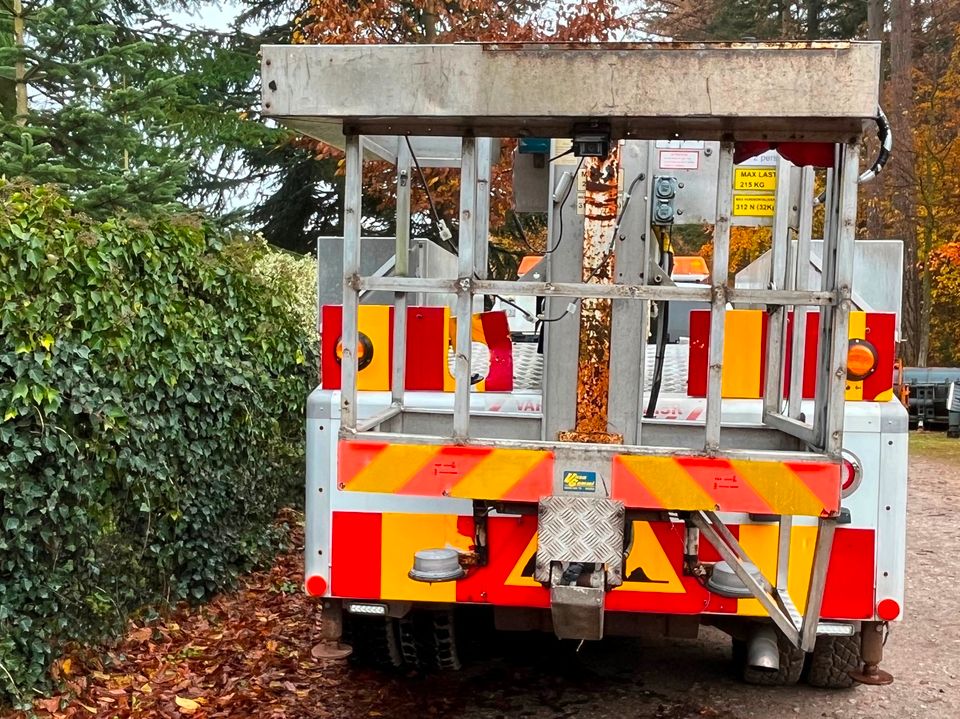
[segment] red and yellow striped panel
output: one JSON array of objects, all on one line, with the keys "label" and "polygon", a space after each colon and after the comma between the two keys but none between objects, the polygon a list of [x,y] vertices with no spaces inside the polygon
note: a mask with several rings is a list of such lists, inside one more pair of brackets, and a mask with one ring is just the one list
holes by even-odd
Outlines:
[{"label": "red and yellow striped panel", "polygon": [[[763,396],[767,340],[767,314],[760,310],[728,310],[726,314],[721,392],[724,398],[756,399]],[[849,322],[849,338],[867,340],[877,350],[877,367],[865,380],[848,383],[846,400],[887,401],[893,398],[893,369],[895,358],[896,314],[852,311]],[[706,396],[710,324],[710,310],[695,310],[690,312],[690,347],[687,384],[687,395],[694,397]],[[811,400],[816,394],[819,334],[819,312],[810,312],[806,315],[804,353],[801,370],[803,376],[802,397]],[[793,313],[788,313],[787,327],[784,389],[786,393],[793,370],[791,356],[794,330]]]},{"label": "red and yellow striped panel", "polygon": [[612,498],[622,500],[628,507],[671,510],[703,510],[783,515],[834,516],[839,510],[841,477],[839,464],[819,461],[789,462],[766,460],[737,460],[703,457],[670,457],[619,455],[613,459],[612,476]]},{"label": "red and yellow striped panel", "polygon": [[[332,512],[332,595],[352,599],[459,602],[549,608],[549,590],[534,579],[537,516],[491,516],[487,521],[487,564],[469,569],[466,578],[455,582],[429,584],[414,582],[407,577],[416,549],[450,546],[466,552],[474,549],[474,520],[471,516],[356,512]],[[696,614],[700,613],[758,615],[762,612],[756,600],[723,598],[707,591],[695,578],[683,572],[684,532],[683,523],[633,521],[630,549],[625,562],[624,583],[607,595],[606,606],[609,611]],[[828,569],[821,616],[828,619],[873,619],[875,542],[873,529],[837,528]],[[768,579],[776,576],[778,533],[777,525],[731,525],[730,530]],[[803,607],[809,580],[816,530],[815,526],[794,526],[790,552],[789,588],[794,602]],[[706,563],[720,559],[708,542],[700,541],[700,559]]]},{"label": "red and yellow striped panel", "polygon": [[485,447],[409,445],[359,441],[341,441],[339,445],[339,485],[343,490],[425,496],[444,496],[486,500],[537,501],[543,496],[551,494],[554,457],[551,451]]}]

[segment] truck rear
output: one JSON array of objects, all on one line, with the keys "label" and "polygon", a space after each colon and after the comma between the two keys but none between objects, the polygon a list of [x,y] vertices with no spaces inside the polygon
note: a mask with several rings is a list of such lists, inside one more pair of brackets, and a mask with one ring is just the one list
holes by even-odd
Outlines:
[{"label": "truck rear", "polygon": [[[891,681],[879,667],[888,623],[900,619],[903,604],[907,414],[892,392],[899,312],[900,244],[855,241],[857,184],[880,169],[890,146],[878,108],[879,44],[845,42],[713,45],[665,44],[264,47],[265,110],[280,121],[344,150],[346,178],[343,245],[319,262],[343,262],[339,300],[322,307],[322,382],[307,403],[306,592],[321,598],[330,657],[353,653],[382,665],[457,668],[457,625],[465,608],[484,611],[501,630],[544,630],[574,642],[653,632],[690,637],[709,624],[729,633],[743,678],[761,684],[808,683],[834,687]],[[515,280],[488,279],[490,191],[500,138],[518,138],[512,180],[517,211],[547,214],[546,250]],[[441,229],[429,253],[411,235],[411,188],[424,166],[460,168],[460,203],[455,242]],[[396,167],[397,232],[382,263],[383,239],[362,238],[363,163],[386,160]],[[769,238],[770,250],[735,277],[730,274],[732,244],[744,234]],[[675,255],[690,232],[707,233],[712,249],[709,267]],[[866,173],[859,172],[863,135],[876,122],[885,149]]]}]

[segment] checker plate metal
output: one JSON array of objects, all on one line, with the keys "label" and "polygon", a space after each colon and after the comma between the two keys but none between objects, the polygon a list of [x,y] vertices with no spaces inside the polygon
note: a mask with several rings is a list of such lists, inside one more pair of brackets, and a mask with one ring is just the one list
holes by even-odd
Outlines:
[{"label": "checker plate metal", "polygon": [[555,496],[540,499],[538,517],[538,544],[535,576],[538,581],[549,582],[551,562],[589,562],[601,563],[606,566],[606,581],[609,586],[619,586],[622,581],[624,523],[624,504],[618,501],[598,498]]}]

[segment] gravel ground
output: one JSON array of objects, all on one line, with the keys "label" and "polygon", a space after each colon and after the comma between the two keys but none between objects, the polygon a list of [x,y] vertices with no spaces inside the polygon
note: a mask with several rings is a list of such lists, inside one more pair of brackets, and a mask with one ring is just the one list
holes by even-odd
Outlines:
[{"label": "gravel ground", "polygon": [[354,694],[349,716],[409,716],[413,712],[427,716],[472,717],[649,717],[653,719],[804,717],[873,718],[960,717],[960,620],[957,612],[956,583],[960,575],[960,527],[947,516],[960,499],[960,458],[928,448],[911,458],[906,618],[891,631],[883,667],[896,677],[893,686],[863,687],[839,691],[818,690],[802,685],[785,689],[746,686],[731,675],[728,637],[711,629],[702,629],[700,640],[609,640],[576,653],[548,638],[517,637],[502,643],[493,655],[484,656],[459,673],[437,677],[398,679],[347,668],[337,670],[340,691]]}]

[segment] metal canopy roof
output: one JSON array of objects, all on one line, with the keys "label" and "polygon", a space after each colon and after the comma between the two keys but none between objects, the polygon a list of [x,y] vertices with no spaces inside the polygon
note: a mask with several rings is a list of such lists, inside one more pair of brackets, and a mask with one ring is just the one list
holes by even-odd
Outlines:
[{"label": "metal canopy roof", "polygon": [[265,115],[313,137],[342,147],[344,132],[368,135],[486,136],[507,137],[522,135],[570,137],[576,124],[595,121],[609,124],[615,137],[657,139],[674,137],[696,139],[843,140],[862,131],[863,121],[876,115],[880,74],[880,44],[875,42],[817,42],[809,43],[638,43],[566,44],[342,45],[265,46],[262,50],[263,110]]}]

